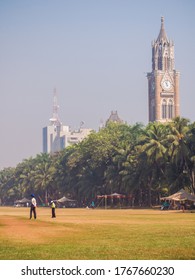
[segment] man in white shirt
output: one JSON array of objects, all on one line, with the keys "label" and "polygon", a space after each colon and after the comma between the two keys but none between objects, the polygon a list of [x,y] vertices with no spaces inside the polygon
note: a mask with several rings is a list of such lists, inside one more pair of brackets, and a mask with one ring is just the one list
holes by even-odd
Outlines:
[{"label": "man in white shirt", "polygon": [[34,194],[31,194],[32,199],[31,200],[30,215],[30,220],[32,217],[32,212],[34,216],[34,218],[35,220],[37,216],[36,213],[36,208],[37,204],[36,206],[36,200]]}]

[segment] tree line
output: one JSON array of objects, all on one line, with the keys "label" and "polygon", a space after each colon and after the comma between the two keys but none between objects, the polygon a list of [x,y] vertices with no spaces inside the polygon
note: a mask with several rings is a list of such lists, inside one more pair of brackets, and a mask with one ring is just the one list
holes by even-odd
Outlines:
[{"label": "tree line", "polygon": [[52,155],[43,153],[38,155],[34,158],[25,159],[15,167],[6,168],[0,171],[0,201],[1,205],[13,205],[14,200],[26,197],[30,197],[31,192],[35,194],[38,200],[39,204],[47,204],[50,199],[58,199],[65,195],[78,201],[79,205],[97,199],[97,195],[116,193],[125,194],[127,198],[125,202],[127,206],[137,206],[150,207],[159,203],[161,197],[177,191],[182,188],[188,189],[190,193],[195,193],[195,123],[191,123],[188,119],[178,117],[164,124],[157,122],[150,123],[146,126],[138,123],[134,125],[121,124],[110,122],[103,128],[97,132],[93,132],[81,142]]}]

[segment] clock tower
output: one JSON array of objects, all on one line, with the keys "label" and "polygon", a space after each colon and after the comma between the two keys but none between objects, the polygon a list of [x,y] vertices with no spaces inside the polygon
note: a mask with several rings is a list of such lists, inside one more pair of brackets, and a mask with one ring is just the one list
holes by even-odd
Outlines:
[{"label": "clock tower", "polygon": [[149,114],[149,121],[151,122],[155,121],[162,122],[167,122],[180,115],[179,100],[179,81],[180,73],[175,70],[174,59],[174,46],[173,41],[169,40],[167,37],[164,26],[164,17],[161,17],[161,26],[159,34],[157,39],[152,42],[152,72],[147,73],[148,83],[148,92]]}]

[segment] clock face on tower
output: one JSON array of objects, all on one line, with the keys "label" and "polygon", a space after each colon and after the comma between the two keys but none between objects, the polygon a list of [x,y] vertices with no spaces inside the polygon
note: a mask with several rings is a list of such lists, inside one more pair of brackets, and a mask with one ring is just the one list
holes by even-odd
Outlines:
[{"label": "clock face on tower", "polygon": [[162,86],[164,90],[170,90],[172,86],[171,82],[169,80],[165,80],[162,82]]}]

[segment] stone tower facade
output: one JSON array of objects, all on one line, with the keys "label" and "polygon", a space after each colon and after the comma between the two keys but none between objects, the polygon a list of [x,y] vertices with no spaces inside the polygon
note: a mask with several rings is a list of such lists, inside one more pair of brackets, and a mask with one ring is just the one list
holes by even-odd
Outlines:
[{"label": "stone tower facade", "polygon": [[166,122],[171,120],[175,117],[180,115],[179,94],[179,83],[180,73],[175,70],[174,55],[174,45],[173,41],[169,40],[167,37],[164,26],[164,19],[165,18],[161,17],[161,26],[159,34],[157,39],[152,42],[152,72],[147,73],[148,83],[148,92],[149,114],[149,122],[153,122],[155,121],[162,122]]}]

